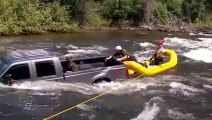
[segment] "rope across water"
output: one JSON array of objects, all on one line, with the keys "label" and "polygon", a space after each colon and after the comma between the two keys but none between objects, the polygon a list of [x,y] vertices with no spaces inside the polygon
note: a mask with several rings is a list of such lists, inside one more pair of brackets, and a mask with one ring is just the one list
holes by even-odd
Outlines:
[{"label": "rope across water", "polygon": [[[69,111],[79,106],[89,102],[93,101],[98,98],[103,96],[113,91],[114,90],[116,89],[111,89],[107,91],[100,94],[89,99],[78,104],[68,108],[62,111],[52,115],[48,117],[43,119],[44,120],[49,120],[64,113]],[[139,75],[139,76],[133,79],[130,79],[132,80],[130,81],[135,80],[141,77],[142,76],[144,75]]]}]

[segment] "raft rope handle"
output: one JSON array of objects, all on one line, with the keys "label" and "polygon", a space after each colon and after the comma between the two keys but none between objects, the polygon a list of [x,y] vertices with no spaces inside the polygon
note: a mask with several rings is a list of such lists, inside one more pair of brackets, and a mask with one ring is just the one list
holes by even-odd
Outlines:
[{"label": "raft rope handle", "polygon": [[[107,94],[108,93],[112,92],[112,91],[116,89],[111,89],[107,91],[98,95],[91,98],[85,101],[73,106],[66,109],[62,111],[52,115],[48,117],[43,119],[44,120],[49,120],[64,113],[69,111],[79,106],[94,100]],[[139,75],[138,77],[134,78],[127,82],[133,81],[131,80],[135,80],[139,78],[145,74],[141,74],[143,75]]]}]

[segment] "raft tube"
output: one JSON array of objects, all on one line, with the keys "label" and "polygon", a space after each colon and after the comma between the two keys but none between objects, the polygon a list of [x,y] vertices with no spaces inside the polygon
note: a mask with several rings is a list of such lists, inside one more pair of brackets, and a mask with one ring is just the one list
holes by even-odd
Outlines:
[{"label": "raft tube", "polygon": [[[142,66],[141,64],[134,61],[125,61],[124,64],[127,65],[127,69],[128,68],[130,73],[133,73],[132,70],[136,72],[140,75],[150,76],[155,75],[159,73],[163,72],[176,66],[178,61],[177,54],[176,55],[175,51],[168,49],[166,49],[166,53],[169,57],[169,61],[165,63],[155,66],[146,68],[147,67]],[[150,61],[146,61],[147,63]]]}]

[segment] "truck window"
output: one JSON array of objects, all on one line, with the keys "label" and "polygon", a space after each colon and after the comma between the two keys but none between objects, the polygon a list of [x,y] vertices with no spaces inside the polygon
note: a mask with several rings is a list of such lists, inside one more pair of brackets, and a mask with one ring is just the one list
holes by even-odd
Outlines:
[{"label": "truck window", "polygon": [[37,77],[42,77],[47,76],[56,75],[54,64],[53,60],[49,60],[49,61],[35,62],[36,69],[37,73]]},{"label": "truck window", "polygon": [[18,64],[20,65],[15,65],[10,68],[5,74],[4,76],[10,74],[11,74],[12,78],[12,79],[16,80],[25,79],[29,79],[30,77],[29,67],[28,64]]}]

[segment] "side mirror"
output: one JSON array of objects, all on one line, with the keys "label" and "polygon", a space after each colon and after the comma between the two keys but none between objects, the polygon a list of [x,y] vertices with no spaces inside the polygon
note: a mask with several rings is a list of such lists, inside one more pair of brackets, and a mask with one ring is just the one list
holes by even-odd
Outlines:
[{"label": "side mirror", "polygon": [[4,84],[9,85],[12,85],[10,84],[12,79],[12,75],[11,74],[7,74],[5,75],[1,78],[0,77],[0,81]]},{"label": "side mirror", "polygon": [[10,74],[6,74],[5,77],[6,80],[11,80],[12,79],[12,75]]},{"label": "side mirror", "polygon": [[6,84],[8,84],[10,86],[16,82],[16,81],[12,79],[12,75],[10,74],[6,74],[5,77]]}]

